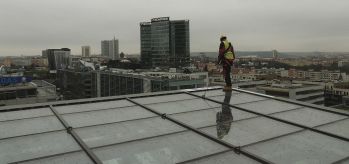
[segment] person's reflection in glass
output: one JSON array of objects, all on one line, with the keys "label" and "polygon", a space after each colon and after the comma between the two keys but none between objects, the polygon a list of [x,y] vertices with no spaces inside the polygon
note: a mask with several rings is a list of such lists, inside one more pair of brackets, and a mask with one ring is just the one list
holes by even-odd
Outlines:
[{"label": "person's reflection in glass", "polygon": [[216,124],[217,132],[217,136],[220,140],[221,139],[226,135],[228,134],[233,120],[233,116],[230,109],[229,105],[224,105],[230,103],[231,95],[232,97],[232,92],[230,91],[226,91],[228,92],[225,92],[224,104],[222,104],[222,111],[217,112],[216,116],[216,120],[217,126]]}]

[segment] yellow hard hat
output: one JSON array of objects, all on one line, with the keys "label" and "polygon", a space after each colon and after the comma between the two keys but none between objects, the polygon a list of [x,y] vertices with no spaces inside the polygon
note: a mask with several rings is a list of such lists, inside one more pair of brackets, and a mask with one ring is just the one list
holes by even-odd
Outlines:
[{"label": "yellow hard hat", "polygon": [[226,39],[227,37],[225,35],[221,35],[220,40],[222,41]]}]

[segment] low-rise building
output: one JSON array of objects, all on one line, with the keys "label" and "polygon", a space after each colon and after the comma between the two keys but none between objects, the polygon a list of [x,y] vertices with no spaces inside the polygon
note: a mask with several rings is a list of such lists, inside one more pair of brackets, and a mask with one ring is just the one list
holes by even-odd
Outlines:
[{"label": "low-rise building", "polygon": [[13,77],[12,80],[11,84],[7,84],[0,87],[0,105],[3,106],[7,105],[26,104],[39,103],[51,101],[56,101],[57,97],[56,92],[56,88],[54,85],[42,80],[37,80],[33,81],[23,82],[14,83]]},{"label": "low-rise building", "polygon": [[57,86],[65,99],[76,99],[83,98],[100,97],[121,95],[141,93],[152,92],[197,88],[208,86],[208,72],[197,72],[186,74],[187,73],[165,72],[137,71],[120,69],[112,69],[108,71],[99,71],[97,70],[84,72],[72,70],[59,70],[57,73]]},{"label": "low-rise building", "polygon": [[325,87],[325,105],[328,106],[334,106],[343,104],[343,97],[349,96],[349,82],[341,82],[337,83],[327,83]]},{"label": "low-rise building", "polygon": [[302,101],[315,104],[323,104],[324,102],[324,87],[321,85],[310,84],[292,83],[273,83],[269,85],[262,86],[256,87],[260,90],[264,90],[265,94],[281,97]]},{"label": "low-rise building", "polygon": [[232,80],[235,81],[239,81],[243,80],[248,81],[253,81],[257,80],[259,76],[262,76],[259,74],[233,74],[232,76]]},{"label": "low-rise building", "polygon": [[32,65],[36,67],[48,67],[48,60],[47,58],[37,57],[33,57],[31,60],[31,65]]},{"label": "low-rise building", "polygon": [[342,67],[348,65],[349,65],[349,60],[341,60],[343,61],[338,61],[338,67]]}]

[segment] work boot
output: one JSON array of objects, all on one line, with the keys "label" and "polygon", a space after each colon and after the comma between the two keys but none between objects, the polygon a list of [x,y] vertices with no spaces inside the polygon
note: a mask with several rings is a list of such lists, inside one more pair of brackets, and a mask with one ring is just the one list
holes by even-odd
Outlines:
[{"label": "work boot", "polygon": [[229,92],[227,91],[232,91],[232,87],[230,86],[226,86],[228,85],[224,86],[223,91]]}]

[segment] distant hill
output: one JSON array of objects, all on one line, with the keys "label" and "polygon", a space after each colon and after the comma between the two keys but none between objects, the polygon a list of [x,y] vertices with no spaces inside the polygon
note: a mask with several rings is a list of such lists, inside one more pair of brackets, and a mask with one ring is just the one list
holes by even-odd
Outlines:
[{"label": "distant hill", "polygon": [[[264,57],[264,58],[268,57],[272,57],[272,51],[238,51],[237,50],[236,55],[240,57],[245,56],[251,56]],[[193,52],[192,51],[191,56],[199,56],[204,55],[208,57],[217,57],[218,53],[219,52]],[[278,56],[283,57],[283,54],[281,53],[278,54],[280,55]]]},{"label": "distant hill", "polygon": [[[349,55],[349,52],[277,52],[279,53],[279,57],[286,58],[296,58],[300,57],[323,56],[338,56]],[[237,51],[236,54],[238,57],[247,56],[254,56],[266,58],[268,57],[272,57],[272,51]],[[217,57],[218,53],[219,52],[193,52],[192,51],[191,56],[199,56],[204,55],[208,57]]]}]

